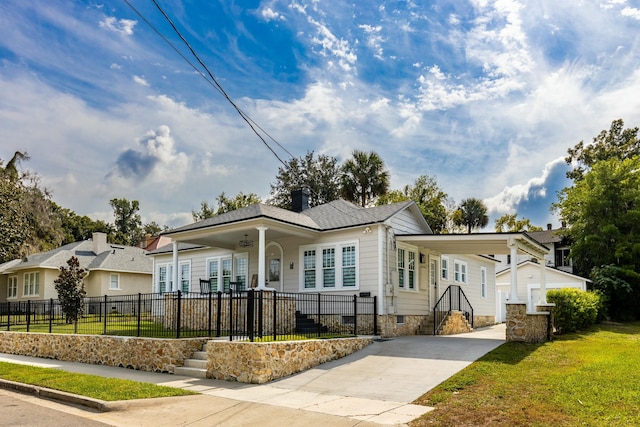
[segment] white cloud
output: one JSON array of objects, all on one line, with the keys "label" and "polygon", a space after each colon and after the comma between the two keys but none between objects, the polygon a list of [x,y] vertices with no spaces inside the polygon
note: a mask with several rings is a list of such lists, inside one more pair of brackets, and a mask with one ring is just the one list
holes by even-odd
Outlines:
[{"label": "white cloud", "polygon": [[134,29],[137,23],[135,20],[123,19],[118,20],[117,18],[113,17],[104,17],[104,19],[99,22],[99,26],[104,29],[128,36],[133,35]]},{"label": "white cloud", "polygon": [[367,41],[366,43],[373,51],[375,57],[379,59],[383,59],[383,49],[381,45],[385,40],[380,34],[383,26],[359,25],[359,28],[363,30],[365,33]]},{"label": "white cloud", "polygon": [[267,21],[278,20],[284,21],[285,17],[281,14],[275,11],[269,7],[264,7],[261,12],[261,16]]},{"label": "white cloud", "polygon": [[525,184],[514,184],[506,187],[499,193],[483,200],[487,207],[490,213],[504,214],[505,213],[515,213],[522,202],[534,198],[545,198],[547,195],[549,180],[555,171],[556,175],[559,168],[563,174],[565,162],[563,156],[546,164],[544,169],[541,175],[530,179]]},{"label": "white cloud", "polygon": [[150,85],[144,77],[139,77],[141,76],[134,75],[133,78],[134,82],[140,86],[149,87]]},{"label": "white cloud", "polygon": [[640,9],[630,7],[626,7],[621,10],[621,15],[627,17],[634,18],[632,19],[640,20]]}]

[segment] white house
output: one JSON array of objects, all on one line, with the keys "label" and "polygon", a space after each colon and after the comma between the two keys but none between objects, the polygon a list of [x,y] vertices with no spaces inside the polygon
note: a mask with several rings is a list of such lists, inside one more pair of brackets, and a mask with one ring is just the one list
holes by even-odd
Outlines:
[{"label": "white house", "polygon": [[174,243],[150,252],[154,260],[154,292],[178,291],[200,292],[200,279],[211,279],[213,290],[227,291],[232,281],[241,288],[272,289],[279,291],[301,293],[359,294],[377,297],[379,321],[383,335],[415,334],[422,331],[436,303],[451,285],[462,290],[473,308],[473,318],[475,327],[494,323],[496,314],[495,289],[495,259],[477,254],[524,253],[541,258],[549,251],[523,233],[504,233],[452,235],[434,235],[414,201],[364,208],[340,199],[311,209],[307,203],[309,194],[299,190],[293,200],[294,212],[263,204],[256,204],[165,232]]},{"label": "white house", "polygon": [[[540,265],[535,262],[527,260],[517,265],[518,297],[521,301],[526,301],[528,311],[535,311],[535,306],[541,299],[541,273]],[[555,268],[546,268],[545,273],[545,285],[546,289],[575,288],[586,291],[590,280],[574,274]],[[505,321],[505,304],[510,299],[511,285],[511,279],[510,270],[502,270],[496,274],[496,301],[498,302],[497,313],[497,321]]]}]

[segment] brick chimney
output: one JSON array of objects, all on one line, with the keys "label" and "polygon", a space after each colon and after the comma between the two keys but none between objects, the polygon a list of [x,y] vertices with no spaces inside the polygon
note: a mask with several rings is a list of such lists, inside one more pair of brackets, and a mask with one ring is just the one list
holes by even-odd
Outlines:
[{"label": "brick chimney", "polygon": [[92,237],[93,247],[92,247],[94,254],[98,255],[110,249],[107,243],[107,234],[100,232],[93,232]]},{"label": "brick chimney", "polygon": [[291,194],[291,207],[293,211],[299,213],[309,208],[309,201],[310,193],[308,189],[299,189],[297,190],[293,190]]}]

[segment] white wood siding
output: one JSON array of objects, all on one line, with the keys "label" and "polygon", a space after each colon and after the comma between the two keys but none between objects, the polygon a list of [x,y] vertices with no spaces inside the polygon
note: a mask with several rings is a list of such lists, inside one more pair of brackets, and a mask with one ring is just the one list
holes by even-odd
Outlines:
[{"label": "white wood siding", "polygon": [[[459,285],[469,300],[474,310],[474,316],[495,316],[496,312],[496,289],[495,262],[479,256],[455,255],[442,255],[449,258],[449,273],[448,280],[444,280],[440,276],[439,297],[443,294],[449,285]],[[467,266],[467,284],[457,283],[454,280],[454,263],[456,260],[466,262]],[[481,297],[481,267],[486,267],[486,297]]]}]

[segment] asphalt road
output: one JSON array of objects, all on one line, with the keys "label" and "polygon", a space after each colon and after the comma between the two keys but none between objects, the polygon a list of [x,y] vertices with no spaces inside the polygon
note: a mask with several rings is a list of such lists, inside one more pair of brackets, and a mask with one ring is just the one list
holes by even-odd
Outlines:
[{"label": "asphalt road", "polygon": [[108,425],[75,415],[56,409],[60,404],[52,402],[46,402],[40,399],[18,393],[0,389],[0,426],[6,426],[19,427],[23,426],[70,427],[104,427]]}]

